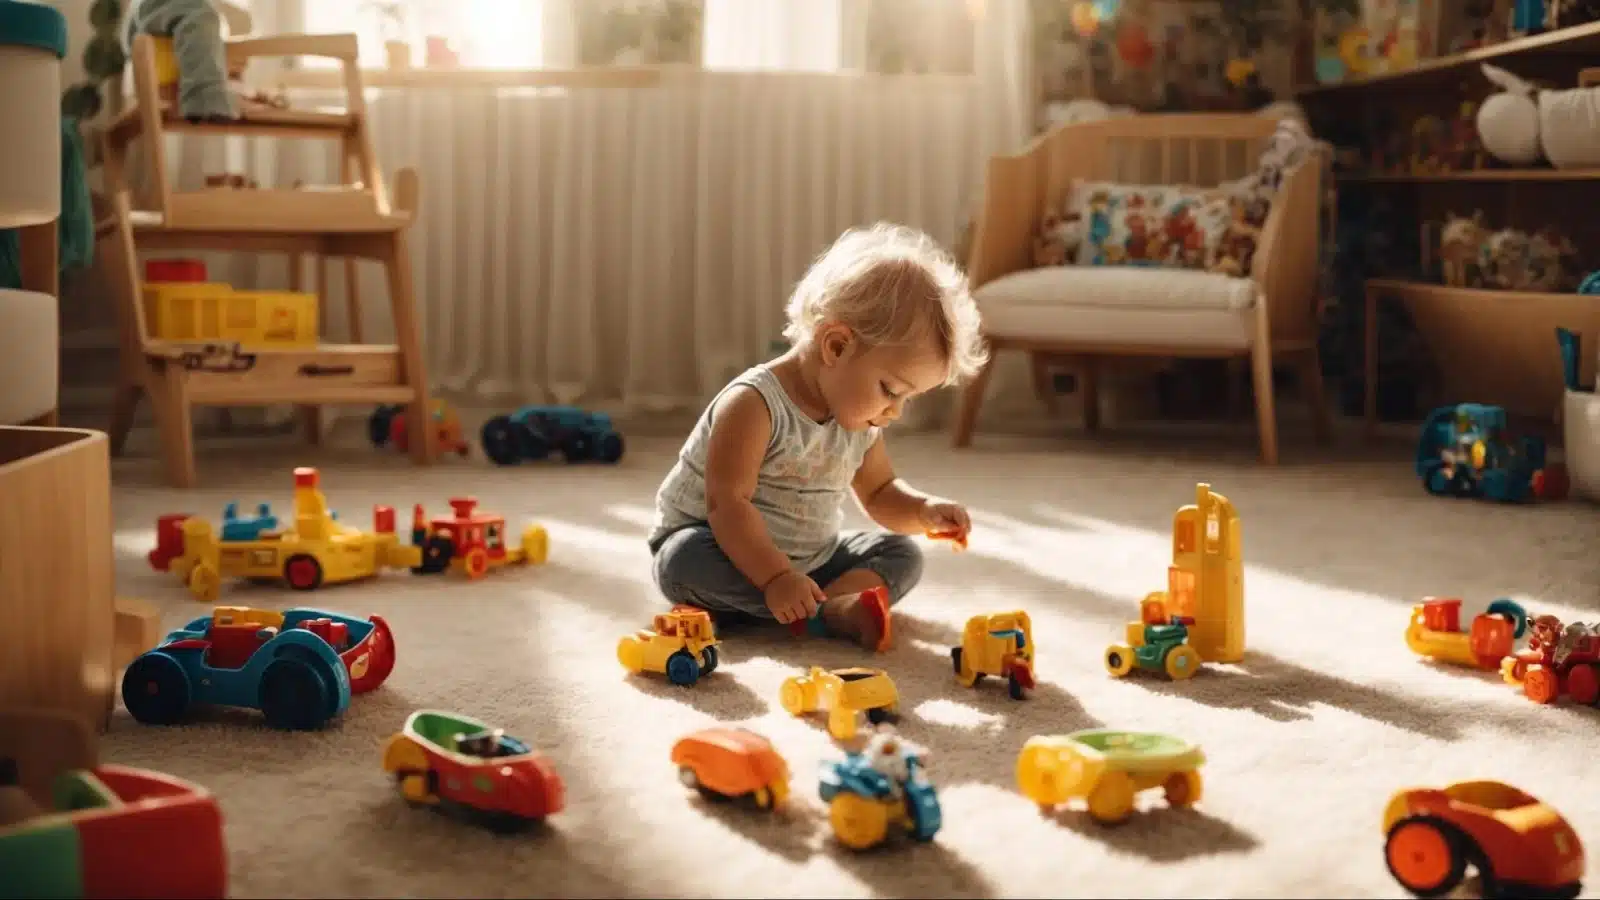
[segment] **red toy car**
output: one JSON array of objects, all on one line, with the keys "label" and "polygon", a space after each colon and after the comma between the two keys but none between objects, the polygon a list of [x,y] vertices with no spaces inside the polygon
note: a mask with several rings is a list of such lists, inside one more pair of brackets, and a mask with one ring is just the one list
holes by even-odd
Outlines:
[{"label": "red toy car", "polygon": [[1564,694],[1580,705],[1600,705],[1600,626],[1575,623],[1565,626],[1554,616],[1544,615],[1533,619],[1527,649],[1502,660],[1502,677],[1510,684],[1521,687],[1526,697],[1537,703],[1552,703]]},{"label": "red toy car", "polygon": [[384,747],[383,768],[394,777],[403,796],[412,803],[465,812],[470,817],[496,830],[512,831],[540,821],[564,809],[564,783],[547,759],[526,744],[476,720],[458,714],[424,710],[411,714],[402,731],[392,736]]}]

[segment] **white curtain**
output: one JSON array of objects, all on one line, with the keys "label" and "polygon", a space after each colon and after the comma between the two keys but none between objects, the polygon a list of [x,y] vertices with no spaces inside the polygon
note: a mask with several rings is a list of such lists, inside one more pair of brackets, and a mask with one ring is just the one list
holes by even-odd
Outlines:
[{"label": "white curtain", "polygon": [[865,5],[840,0],[705,0],[704,15],[703,52],[705,67],[716,69],[772,69],[792,71],[833,72],[843,67],[844,17],[841,7],[848,5],[852,14]]},{"label": "white curtain", "polygon": [[[495,403],[560,401],[649,410],[698,405],[734,372],[765,357],[780,331],[782,302],[811,259],[845,228],[886,219],[917,226],[952,245],[976,200],[982,163],[992,154],[1020,147],[1027,134],[1026,0],[989,0],[978,28],[977,73],[970,77],[930,76],[862,77],[802,72],[668,71],[654,87],[554,90],[441,89],[372,91],[369,102],[380,160],[386,169],[414,166],[421,176],[424,198],[411,245],[431,376],[448,393]],[[744,22],[763,35],[748,45],[777,47],[801,8],[827,5],[823,0],[709,0],[706,18],[707,57],[740,44],[733,23]],[[242,164],[262,185],[336,180],[331,151],[313,141],[251,141]],[[367,340],[389,334],[387,304],[375,269],[362,275]],[[777,52],[793,68],[840,52],[814,37]],[[282,264],[238,262],[239,277],[281,285]],[[343,288],[336,274],[330,289],[334,341],[343,336]],[[545,36],[562,33],[557,3],[544,9]],[[180,154],[191,181],[205,153]],[[337,96],[297,92],[296,103],[318,104]],[[761,56],[736,68],[761,68]]]}]

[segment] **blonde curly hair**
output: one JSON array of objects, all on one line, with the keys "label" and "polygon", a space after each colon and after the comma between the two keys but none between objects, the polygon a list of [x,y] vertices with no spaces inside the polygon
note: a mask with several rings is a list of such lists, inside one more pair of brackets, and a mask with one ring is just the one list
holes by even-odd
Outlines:
[{"label": "blonde curly hair", "polygon": [[975,375],[987,361],[988,353],[981,333],[979,312],[967,286],[967,278],[951,256],[928,235],[915,229],[886,222],[847,231],[816,259],[795,288],[786,306],[788,323],[782,334],[795,346],[805,346],[824,324],[837,323],[849,327],[869,346],[910,344],[932,336],[947,365],[946,385],[955,385]]}]

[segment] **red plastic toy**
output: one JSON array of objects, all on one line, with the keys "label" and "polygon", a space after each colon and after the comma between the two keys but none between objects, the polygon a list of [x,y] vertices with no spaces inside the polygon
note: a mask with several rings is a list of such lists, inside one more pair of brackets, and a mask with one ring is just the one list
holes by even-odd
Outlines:
[{"label": "red plastic toy", "polygon": [[1542,704],[1552,703],[1565,694],[1575,703],[1600,706],[1600,626],[1575,623],[1564,625],[1556,616],[1542,615],[1533,620],[1527,648],[1503,660],[1501,672],[1507,683],[1520,687],[1529,699]]},{"label": "red plastic toy", "polygon": [[181,258],[148,260],[145,265],[145,281],[156,283],[202,283],[208,280],[207,269],[203,261],[197,259]]}]

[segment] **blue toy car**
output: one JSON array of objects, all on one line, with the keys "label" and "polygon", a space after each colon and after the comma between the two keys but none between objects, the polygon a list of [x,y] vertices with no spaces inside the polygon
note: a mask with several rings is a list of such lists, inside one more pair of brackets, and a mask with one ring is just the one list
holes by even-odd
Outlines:
[{"label": "blue toy car", "polygon": [[1525,437],[1513,444],[1507,437],[1507,417],[1503,407],[1465,403],[1441,407],[1429,414],[1422,427],[1415,459],[1415,470],[1429,494],[1480,498],[1503,502],[1519,502],[1545,495],[1546,445],[1538,437]]},{"label": "blue toy car", "polygon": [[942,826],[942,813],[936,791],[923,772],[921,758],[912,754],[905,759],[905,777],[897,779],[874,767],[866,754],[851,753],[843,761],[823,762],[819,780],[819,797],[829,808],[829,815],[836,838],[851,849],[867,849],[886,841],[891,827],[903,831],[914,840],[922,842],[932,841]]},{"label": "blue toy car", "polygon": [[573,407],[533,405],[523,407],[507,415],[496,416],[484,424],[481,435],[484,452],[494,462],[501,465],[513,465],[525,460],[541,460],[558,451],[568,462],[591,461],[616,464],[624,454],[623,437],[615,430],[610,416]]},{"label": "blue toy car", "polygon": [[349,671],[337,651],[322,637],[307,628],[266,626],[248,619],[236,621],[221,607],[213,617],[200,618],[167,635],[160,646],[137,657],[125,670],[121,688],[124,705],[139,723],[161,725],[179,723],[197,705],[259,709],[270,726],[301,731],[318,728],[341,715],[349,707],[352,692]]}]

